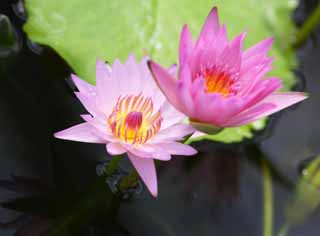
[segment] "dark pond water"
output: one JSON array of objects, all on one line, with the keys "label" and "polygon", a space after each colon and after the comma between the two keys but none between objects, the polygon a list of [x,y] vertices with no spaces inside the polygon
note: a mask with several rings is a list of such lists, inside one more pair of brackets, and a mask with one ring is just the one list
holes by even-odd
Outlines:
[{"label": "dark pond water", "polygon": [[[316,29],[312,36],[297,52],[301,67],[297,69],[298,82],[295,89],[307,91],[311,96],[308,100],[271,118],[266,130],[257,134],[255,139],[232,145],[204,142],[193,144],[201,151],[198,158],[175,158],[169,163],[160,163],[158,170],[160,195],[155,200],[142,188],[136,189],[131,197],[119,197],[110,193],[106,187],[96,194],[87,196],[89,187],[97,180],[96,165],[105,159],[106,154],[103,145],[85,144],[57,140],[51,135],[56,131],[80,122],[79,115],[85,111],[72,93],[72,86],[68,79],[72,69],[56,54],[48,48],[36,45],[28,40],[22,31],[22,26],[26,17],[21,2],[0,0],[0,13],[8,16],[14,31],[15,44],[8,44],[2,40],[6,33],[5,20],[0,21],[0,204],[0,236],[81,235],[89,236],[110,235],[153,235],[165,236],[181,235],[254,236],[262,235],[267,227],[263,216],[272,210],[273,234],[264,236],[278,235],[279,230],[285,224],[285,211],[295,194],[295,184],[298,180],[302,168],[308,164],[308,160],[320,153],[320,65],[320,28]],[[319,236],[320,212],[315,209],[311,214],[307,214],[303,223],[291,226],[287,236]],[[303,1],[293,15],[293,19],[299,26],[319,1]],[[262,163],[267,163],[272,177],[273,207],[266,207],[264,199],[267,177],[263,174]],[[75,221],[70,218],[61,218],[65,224],[59,224],[56,220],[71,212],[75,213]],[[86,209],[96,198],[101,202],[92,210]],[[56,227],[58,233],[54,234],[43,233],[49,228]],[[292,208],[294,212],[304,215],[300,208]],[[125,172],[130,166],[124,161],[123,168]]]}]

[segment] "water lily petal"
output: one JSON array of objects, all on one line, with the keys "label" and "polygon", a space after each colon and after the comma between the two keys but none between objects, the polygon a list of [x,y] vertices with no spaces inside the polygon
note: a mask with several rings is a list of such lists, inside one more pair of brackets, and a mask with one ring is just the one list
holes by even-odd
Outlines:
[{"label": "water lily petal", "polygon": [[190,125],[184,124],[177,124],[179,125],[175,125],[163,130],[160,130],[155,136],[150,139],[150,143],[160,143],[166,141],[178,141],[182,140],[185,136],[194,132],[195,130]]},{"label": "water lily petal", "polygon": [[253,56],[260,54],[265,55],[270,49],[274,40],[273,38],[267,38],[262,41],[247,49],[243,54],[243,59],[246,60]]},{"label": "water lily petal", "polygon": [[207,42],[211,40],[218,31],[220,26],[219,25],[219,20],[218,16],[217,9],[215,6],[210,12],[206,19],[200,34],[197,42],[196,47],[200,47]]},{"label": "water lily petal", "polygon": [[188,145],[183,144],[176,142],[169,142],[167,143],[162,143],[160,146],[164,149],[169,153],[173,155],[182,155],[191,156],[197,154],[197,150]]},{"label": "water lily petal", "polygon": [[111,142],[106,145],[107,152],[111,155],[121,155],[125,153],[126,153],[127,150],[119,143],[113,143]]},{"label": "water lily petal", "polygon": [[54,133],[54,137],[62,139],[76,141],[80,142],[95,143],[105,143],[106,141],[96,136],[92,131],[92,127],[87,123],[83,123],[76,125],[62,131]]},{"label": "water lily petal", "polygon": [[82,80],[78,77],[76,75],[72,74],[71,77],[72,80],[76,86],[78,90],[82,93],[86,94],[88,96],[92,95],[93,97],[96,93],[96,89],[95,86],[92,85],[83,80]]},{"label": "water lily petal", "polygon": [[[277,93],[273,94],[266,98],[264,100],[254,107],[250,109],[244,113],[242,113],[235,117],[231,120],[227,122],[227,125],[233,126],[237,126],[241,125],[245,123],[252,122],[259,119],[272,114],[283,109],[306,99],[307,97],[304,93],[298,92],[287,92],[285,93]],[[269,107],[266,107],[266,104],[270,104]],[[261,108],[262,106],[263,104],[264,106],[263,110]],[[256,108],[260,108],[261,110],[259,110]]]},{"label": "water lily petal", "polygon": [[157,197],[158,193],[157,184],[157,179],[155,166],[154,161],[153,159],[141,158],[129,152],[128,155],[129,158],[141,178],[147,187],[151,194],[155,197]]},{"label": "water lily petal", "polygon": [[184,25],[181,32],[179,50],[179,63],[180,65],[184,64],[190,55],[194,46],[194,44],[192,36],[189,30],[187,25]]},{"label": "water lily petal", "polygon": [[183,109],[177,96],[177,80],[174,79],[166,70],[156,63],[152,61],[149,61],[148,64],[153,77],[157,83],[157,84],[163,93],[167,98],[171,104],[175,106],[178,110],[182,110]]},{"label": "water lily petal", "polygon": [[80,92],[75,92],[75,94],[87,111],[94,116],[97,116],[101,114],[101,113],[96,105],[96,103],[95,99],[92,99],[91,96],[85,94]]}]

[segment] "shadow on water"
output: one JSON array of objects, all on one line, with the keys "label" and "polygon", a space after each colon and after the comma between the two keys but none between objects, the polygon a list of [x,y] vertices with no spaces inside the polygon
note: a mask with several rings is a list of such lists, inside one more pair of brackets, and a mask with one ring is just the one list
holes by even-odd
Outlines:
[{"label": "shadow on water", "polygon": [[[206,142],[193,144],[200,152],[196,158],[175,157],[170,163],[163,162],[158,165],[160,196],[155,200],[145,191],[128,199],[121,199],[117,196],[112,197],[108,191],[100,194],[115,205],[99,205],[100,209],[82,219],[81,224],[73,226],[70,231],[62,232],[61,235],[160,235],[217,235],[221,236],[228,235],[261,236],[264,228],[264,177],[262,169],[264,159],[272,178],[274,236],[285,222],[285,208],[293,197],[296,182],[299,178],[299,167],[304,160],[320,153],[320,111],[318,102],[320,98],[319,62],[320,58],[320,50],[318,42],[320,29],[316,30],[311,38],[297,53],[301,64],[296,74],[300,79],[297,84],[297,90],[306,90],[311,96],[306,102],[271,118],[268,127],[265,132],[257,134],[255,140],[248,140],[240,144],[229,145]],[[26,18],[22,2],[2,0],[0,4],[0,130],[0,169],[0,205],[0,235],[33,236],[47,235],[47,230],[53,223],[54,219],[65,214],[71,206],[85,195],[88,188],[96,179],[96,163],[106,160],[104,146],[55,140],[52,135],[55,131],[80,122],[80,115],[84,110],[74,96],[68,78],[72,71],[61,58],[48,48],[39,46],[27,40],[21,28]],[[315,211],[302,225],[290,227],[290,236],[306,235],[315,236],[319,234],[320,215]],[[293,16],[299,26],[318,1],[306,1],[301,3]],[[85,203],[79,206],[79,214],[83,214],[81,210]],[[129,164],[124,162],[124,169]]]}]

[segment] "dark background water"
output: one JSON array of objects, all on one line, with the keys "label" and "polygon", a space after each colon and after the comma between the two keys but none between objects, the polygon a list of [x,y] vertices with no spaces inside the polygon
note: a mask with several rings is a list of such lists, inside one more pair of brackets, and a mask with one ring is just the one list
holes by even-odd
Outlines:
[{"label": "dark background water", "polygon": [[[274,198],[274,228],[276,233],[284,222],[284,208],[293,194],[294,184],[299,176],[299,168],[309,158],[320,153],[320,65],[320,28],[318,27],[307,42],[296,52],[301,66],[296,69],[298,80],[295,89],[306,91],[310,94],[310,99],[272,117],[266,130],[257,134],[254,140],[246,140],[242,143],[229,145],[207,142],[193,144],[201,151],[198,158],[175,158],[168,163],[161,163],[158,167],[160,195],[155,200],[145,191],[117,204],[111,212],[103,209],[76,227],[76,235],[94,236],[99,235],[216,235],[223,236],[236,235],[253,236],[262,235],[263,196],[262,188],[261,159],[265,158],[272,165]],[[96,179],[96,164],[106,159],[106,154],[103,145],[86,144],[57,140],[51,135],[56,131],[80,122],[79,115],[85,111],[72,93],[72,85],[67,81],[72,69],[51,49],[30,43],[22,31],[22,26],[26,16],[22,9],[23,5],[16,1],[0,0],[0,13],[9,17],[16,35],[16,41],[13,49],[0,47],[0,186],[5,187],[0,192],[0,236],[15,235],[31,236],[44,235],[38,232],[52,223],[51,219],[60,215],[59,209],[68,208],[68,204],[82,198],[80,193]],[[306,235],[311,236],[319,235],[320,214],[315,211],[304,223],[291,229],[289,235],[294,236]],[[302,1],[293,15],[293,19],[299,26],[320,1]],[[29,201],[16,202],[10,205],[4,202],[26,196],[37,196]],[[7,208],[20,209],[14,211]],[[25,176],[19,178],[13,176]]]}]

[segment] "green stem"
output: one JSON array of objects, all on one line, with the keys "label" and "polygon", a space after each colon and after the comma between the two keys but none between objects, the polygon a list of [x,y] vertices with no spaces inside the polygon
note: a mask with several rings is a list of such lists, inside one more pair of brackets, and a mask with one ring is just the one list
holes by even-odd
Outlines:
[{"label": "green stem", "polygon": [[316,26],[320,23],[320,3],[304,23],[298,32],[297,32],[295,40],[292,45],[292,48],[297,48],[301,46],[306,40],[312,32]]},{"label": "green stem", "polygon": [[263,223],[263,236],[272,236],[273,232],[273,197],[272,182],[272,178],[268,164],[266,160],[262,159],[261,161],[263,178],[263,200],[264,204]]},{"label": "green stem", "polygon": [[127,176],[126,176],[123,178],[121,180],[118,187],[119,187],[120,190],[124,190],[134,186],[136,185],[139,179],[138,173],[134,170]]}]

